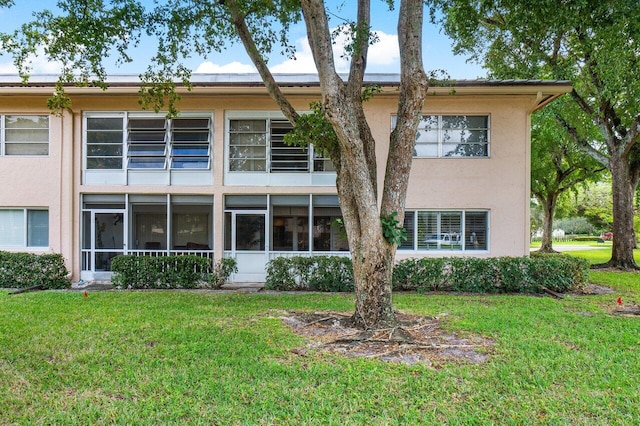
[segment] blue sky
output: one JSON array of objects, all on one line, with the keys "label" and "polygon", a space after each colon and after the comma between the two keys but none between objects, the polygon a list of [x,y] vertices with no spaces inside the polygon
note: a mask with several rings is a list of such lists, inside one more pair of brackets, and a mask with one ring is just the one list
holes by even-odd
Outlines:
[{"label": "blue sky", "polygon": [[[397,11],[389,11],[384,0],[372,0],[372,29],[378,32],[379,41],[370,50],[367,72],[395,73],[399,71],[399,64],[397,50]],[[486,72],[479,65],[467,63],[465,57],[452,55],[451,40],[439,32],[439,28],[426,21],[423,37],[423,59],[426,70],[444,69],[452,78],[463,79],[471,79],[485,76]],[[240,45],[208,57],[193,57],[185,60],[185,64],[195,72],[219,73],[252,72],[256,71]],[[307,41],[304,26],[300,24],[291,29],[291,40],[296,40],[297,50],[296,61],[291,61],[284,57],[272,56],[269,61],[270,70],[277,73],[315,72]],[[32,19],[32,12],[37,9],[55,9],[56,0],[15,0],[16,5],[9,9],[0,8],[0,20],[3,31],[7,32]],[[145,70],[155,46],[155,41],[147,38],[133,54],[134,62],[118,67],[107,64],[107,71],[111,74],[138,74]],[[354,10],[354,2],[346,0],[327,0],[328,8],[338,16],[352,17]],[[54,73],[59,69],[57,64],[48,62],[44,57],[33,58],[33,74]],[[9,57],[0,55],[0,73],[16,73]],[[340,62],[339,57],[342,52],[338,45],[334,51],[340,72],[348,70],[346,62]]]}]

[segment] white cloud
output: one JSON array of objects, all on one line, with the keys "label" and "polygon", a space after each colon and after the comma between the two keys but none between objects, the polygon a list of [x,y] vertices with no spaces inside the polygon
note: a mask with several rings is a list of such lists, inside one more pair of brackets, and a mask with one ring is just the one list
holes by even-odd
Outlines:
[{"label": "white cloud", "polygon": [[[368,66],[382,66],[389,72],[396,72],[399,68],[399,54],[398,39],[397,35],[387,34],[381,31],[375,31],[378,41],[369,47],[368,56]],[[274,73],[317,73],[316,68],[307,38],[297,39],[297,52],[294,59],[288,59],[283,62],[270,67],[270,70]],[[350,37],[346,34],[342,34],[337,37],[333,46],[333,52],[336,69],[339,72],[348,72],[349,68],[349,57],[347,57],[344,46],[349,42]]]},{"label": "white cloud", "polygon": [[257,70],[251,65],[241,63],[236,61],[223,65],[214,64],[212,61],[207,61],[200,64],[197,68],[194,73],[208,73],[212,74],[221,73],[253,73]]},{"label": "white cloud", "polygon": [[[51,61],[44,55],[44,48],[40,47],[35,55],[29,55],[28,62],[30,64],[31,68],[30,74],[60,74],[62,67],[61,62]],[[5,55],[6,56],[0,56],[0,73],[7,74],[17,74],[18,71],[10,57]]]}]

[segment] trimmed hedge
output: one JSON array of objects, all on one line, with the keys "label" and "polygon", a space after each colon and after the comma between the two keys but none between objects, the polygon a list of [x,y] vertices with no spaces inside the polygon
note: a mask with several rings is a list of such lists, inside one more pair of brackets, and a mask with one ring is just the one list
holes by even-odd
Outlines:
[{"label": "trimmed hedge", "polygon": [[179,288],[183,289],[204,288],[220,288],[237,268],[235,259],[227,258],[221,259],[212,268],[211,259],[190,255],[153,257],[149,256],[121,255],[113,258],[111,268],[114,273],[112,283],[119,288],[136,289],[168,289]]},{"label": "trimmed hedge", "polygon": [[351,259],[345,256],[317,256],[311,257],[296,256],[292,257],[278,257],[268,262],[267,267],[267,276],[265,284],[265,289],[284,291],[307,290],[329,292],[350,292],[354,290],[353,277],[353,271]]},{"label": "trimmed hedge", "polygon": [[564,255],[550,254],[538,254],[531,257],[460,258],[432,258],[410,259],[401,261],[394,267],[393,284],[395,290],[438,291],[476,292],[489,293],[542,293],[544,288],[560,293],[581,289],[587,284],[589,273],[589,263],[585,260]]},{"label": "trimmed hedge", "polygon": [[[491,293],[542,293],[544,288],[557,292],[564,292],[581,289],[588,281],[589,265],[586,260],[562,255],[550,255],[538,254],[531,257],[502,257],[488,258],[458,257],[436,258],[413,258],[400,261],[394,266],[393,281],[393,290],[470,292]],[[299,290],[328,291],[353,291],[353,277],[351,260],[346,257],[297,257],[281,257],[271,260],[267,266],[266,289],[286,291]]]},{"label": "trimmed hedge", "polygon": [[0,288],[26,288],[42,284],[44,289],[63,289],[70,287],[69,273],[65,266],[62,254],[45,254],[19,253],[0,251]]}]

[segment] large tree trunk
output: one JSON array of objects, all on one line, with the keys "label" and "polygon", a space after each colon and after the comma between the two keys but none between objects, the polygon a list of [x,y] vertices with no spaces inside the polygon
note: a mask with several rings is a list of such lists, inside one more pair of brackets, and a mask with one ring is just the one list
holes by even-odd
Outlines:
[{"label": "large tree trunk", "polygon": [[543,226],[542,243],[539,251],[545,253],[556,253],[552,246],[553,221],[558,195],[556,194],[551,194],[547,199],[539,200],[542,202],[544,219]]},{"label": "large tree trunk", "polygon": [[613,209],[613,216],[614,220],[613,227],[613,241],[612,256],[610,260],[606,265],[612,267],[623,269],[639,269],[634,259],[633,251],[636,246],[635,234],[633,221],[634,217],[633,198],[637,184],[637,179],[632,172],[629,160],[626,156],[619,155],[615,152],[611,155],[610,162],[610,169],[612,177]]}]

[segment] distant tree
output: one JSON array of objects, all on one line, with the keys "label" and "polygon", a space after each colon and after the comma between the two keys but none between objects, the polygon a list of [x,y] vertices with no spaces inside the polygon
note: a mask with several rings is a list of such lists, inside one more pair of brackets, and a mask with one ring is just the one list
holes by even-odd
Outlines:
[{"label": "distant tree", "polygon": [[[557,117],[562,113],[568,116],[568,110],[575,105],[565,98],[557,101],[532,116],[531,175],[531,190],[533,195],[538,201],[543,212],[543,219],[541,252],[554,252],[552,242],[553,221],[559,198],[563,193],[572,189],[578,184],[591,180],[598,180],[605,167],[598,163],[578,147],[562,126],[558,122]],[[574,112],[580,115],[580,110]]]},{"label": "distant tree", "polygon": [[[397,324],[391,297],[391,278],[400,229],[403,222],[406,193],[416,134],[428,85],[428,79],[422,64],[422,35],[424,4],[422,0],[399,0],[398,34],[400,57],[400,83],[396,125],[391,133],[383,189],[378,191],[376,147],[363,107],[364,80],[369,46],[376,40],[371,28],[370,0],[358,0],[356,17],[342,21],[335,33],[330,30],[326,4],[320,0],[225,0],[215,1],[193,0],[169,0],[156,2],[148,10],[142,0],[60,0],[60,15],[44,10],[14,34],[1,35],[1,47],[13,54],[21,74],[26,78],[29,74],[28,57],[43,46],[47,57],[63,65],[56,96],[49,102],[52,109],[68,105],[69,99],[64,93],[64,83],[94,84],[105,88],[105,61],[113,62],[112,54],[117,54],[117,61],[131,61],[128,52],[145,34],[157,39],[157,52],[143,78],[142,99],[145,105],[176,114],[176,79],[189,87],[190,72],[181,62],[194,52],[203,56],[237,42],[242,44],[261,76],[268,92],[290,122],[296,125],[300,116],[280,89],[268,68],[266,57],[279,46],[285,54],[292,56],[295,52],[288,38],[290,26],[303,19],[319,78],[322,98],[321,111],[335,133],[323,145],[337,172],[337,189],[353,261],[356,297],[355,322],[365,328],[386,328]],[[336,33],[346,34],[350,41],[346,48],[350,58],[350,68],[346,82],[337,72],[332,49]],[[387,0],[388,7],[393,7],[393,0]]]},{"label": "distant tree", "polygon": [[557,117],[570,138],[596,160],[611,171],[613,195],[613,229],[615,236],[609,266],[621,268],[637,268],[633,255],[635,245],[633,197],[640,180],[640,149],[638,142],[640,131],[640,10],[637,0],[532,1],[510,0],[433,0],[443,10],[442,19],[446,33],[455,38],[455,52],[467,52],[489,69],[492,77],[532,79],[544,78],[572,80],[575,86],[570,96],[599,136],[593,139],[582,139],[579,129],[588,123],[575,120],[576,116],[562,113]]}]

